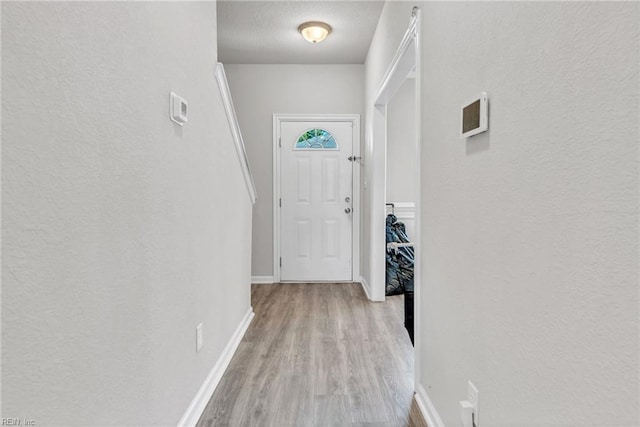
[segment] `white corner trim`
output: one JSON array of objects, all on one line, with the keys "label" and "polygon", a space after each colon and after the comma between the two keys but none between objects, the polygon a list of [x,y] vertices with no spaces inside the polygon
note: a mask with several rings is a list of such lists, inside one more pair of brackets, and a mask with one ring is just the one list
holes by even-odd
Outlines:
[{"label": "white corner trim", "polygon": [[367,298],[367,299],[371,300],[371,298],[369,290],[369,285],[365,278],[362,275],[360,278],[360,282],[363,290]]},{"label": "white corner trim", "polygon": [[272,276],[252,276],[251,279],[251,283],[254,284],[273,284],[274,282],[274,277]]},{"label": "white corner trim", "polygon": [[178,424],[179,427],[194,426],[196,425],[213,394],[239,345],[249,326],[255,314],[251,306],[248,311],[236,329],[230,340],[227,344],[218,360],[213,367],[198,391]]},{"label": "white corner trim", "polygon": [[218,62],[216,67],[215,74],[222,98],[232,136],[240,164],[247,188],[249,197],[253,205],[256,203],[257,197],[254,180],[250,168],[243,138],[240,129],[235,109],[230,92],[223,64]]},{"label": "white corner trim", "polygon": [[369,284],[363,276],[360,276],[360,282],[363,290],[368,300],[372,302],[384,302],[385,298],[384,293],[382,297],[383,298],[373,298],[371,288]]},{"label": "white corner trim", "polygon": [[424,388],[421,384],[417,384],[415,398],[421,413],[429,427],[445,427],[443,422],[435,408],[432,401],[427,394]]}]

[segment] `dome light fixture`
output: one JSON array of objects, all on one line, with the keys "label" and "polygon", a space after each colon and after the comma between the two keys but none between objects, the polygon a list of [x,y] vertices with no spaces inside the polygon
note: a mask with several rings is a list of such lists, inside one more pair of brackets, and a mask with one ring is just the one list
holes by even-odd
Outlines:
[{"label": "dome light fixture", "polygon": [[318,43],[324,40],[332,30],[331,26],[323,22],[315,21],[310,21],[302,24],[298,27],[298,31],[300,32],[304,39],[312,43]]}]

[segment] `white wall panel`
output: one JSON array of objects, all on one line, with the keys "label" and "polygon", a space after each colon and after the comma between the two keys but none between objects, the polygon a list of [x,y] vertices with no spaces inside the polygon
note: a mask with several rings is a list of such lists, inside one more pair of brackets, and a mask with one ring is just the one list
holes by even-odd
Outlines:
[{"label": "white wall panel", "polygon": [[[216,63],[216,2],[2,2],[2,416],[32,418],[37,425],[176,425],[250,307],[251,207],[214,74]],[[169,91],[177,93],[189,102],[189,122],[182,128],[169,120]],[[203,322],[202,351],[195,352],[195,327]]]}]

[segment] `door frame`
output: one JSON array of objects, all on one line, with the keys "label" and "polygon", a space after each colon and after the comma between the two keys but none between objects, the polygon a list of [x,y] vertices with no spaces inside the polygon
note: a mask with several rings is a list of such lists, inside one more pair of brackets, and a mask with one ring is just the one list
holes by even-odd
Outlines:
[{"label": "door frame", "polygon": [[[272,201],[273,211],[273,266],[274,282],[278,284],[281,280],[280,251],[281,246],[280,235],[281,231],[280,222],[280,209],[279,202],[281,194],[280,174],[281,176],[280,133],[281,122],[348,122],[352,123],[353,132],[352,136],[353,150],[352,155],[360,159],[360,114],[273,114],[273,197]],[[352,235],[352,281],[357,281],[360,276],[360,218],[361,212],[360,187],[361,163],[358,159],[354,164],[352,179],[353,220]]]},{"label": "door frame", "polygon": [[[420,165],[422,133],[421,100],[421,22],[420,9],[416,6],[412,11],[409,25],[390,63],[377,91],[371,106],[372,116],[371,130],[372,148],[371,161],[372,165],[371,188],[371,203],[372,213],[369,230],[371,246],[370,258],[371,294],[370,299],[376,301],[385,301],[385,255],[386,243],[383,231],[385,227],[387,132],[386,133],[387,105],[403,83],[411,68],[415,66],[415,118],[414,139],[418,165],[415,178],[416,182],[414,201],[415,205],[415,234],[412,238],[415,250],[414,283],[414,378],[419,405],[424,405],[420,396],[426,396],[426,392],[420,389],[421,358],[423,343],[421,337],[422,312],[420,308],[425,284],[421,281],[422,269],[420,259],[422,255],[421,226],[421,169]],[[429,424],[440,425],[435,422]]]}]

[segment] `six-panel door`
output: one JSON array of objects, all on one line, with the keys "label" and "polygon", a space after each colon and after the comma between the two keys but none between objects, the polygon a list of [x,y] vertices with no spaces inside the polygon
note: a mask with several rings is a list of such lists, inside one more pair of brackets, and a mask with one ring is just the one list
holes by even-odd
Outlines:
[{"label": "six-panel door", "polygon": [[316,122],[282,121],[280,132],[280,172],[282,205],[280,213],[281,280],[305,282],[324,281],[352,281],[352,237],[353,215],[352,174],[353,162],[349,160],[353,150],[353,130],[351,122]]}]

